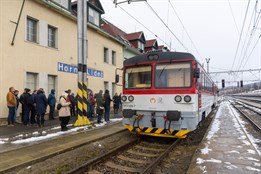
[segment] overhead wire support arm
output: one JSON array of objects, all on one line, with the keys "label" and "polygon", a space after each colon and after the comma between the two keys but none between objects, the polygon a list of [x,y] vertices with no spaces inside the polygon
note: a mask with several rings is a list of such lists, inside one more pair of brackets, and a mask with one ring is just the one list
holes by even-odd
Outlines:
[{"label": "overhead wire support arm", "polygon": [[129,5],[131,2],[137,2],[144,1],[148,1],[146,0],[127,0],[119,2],[116,1],[118,0],[114,0],[113,2],[115,5],[116,8],[118,4],[126,3],[126,1]]}]

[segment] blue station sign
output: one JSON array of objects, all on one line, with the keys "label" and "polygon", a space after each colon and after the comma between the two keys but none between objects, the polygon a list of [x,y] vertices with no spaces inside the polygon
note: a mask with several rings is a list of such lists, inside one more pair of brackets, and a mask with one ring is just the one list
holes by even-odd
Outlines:
[{"label": "blue station sign", "polygon": [[[66,64],[64,63],[58,62],[58,71],[70,73],[78,74],[78,67],[73,65]],[[87,76],[101,77],[102,79],[104,76],[104,72],[102,71],[93,69],[87,68]]]}]

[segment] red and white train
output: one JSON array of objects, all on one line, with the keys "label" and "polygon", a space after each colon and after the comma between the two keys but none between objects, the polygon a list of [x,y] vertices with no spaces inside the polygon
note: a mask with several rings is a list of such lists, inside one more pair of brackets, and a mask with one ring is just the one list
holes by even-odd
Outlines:
[{"label": "red and white train", "polygon": [[192,54],[179,52],[153,52],[133,57],[124,61],[123,74],[123,92],[122,96],[123,124],[128,130],[134,133],[155,136],[178,138],[185,138],[189,132],[195,130],[200,122],[205,119],[215,106],[217,99],[216,95],[217,89],[214,83]]}]

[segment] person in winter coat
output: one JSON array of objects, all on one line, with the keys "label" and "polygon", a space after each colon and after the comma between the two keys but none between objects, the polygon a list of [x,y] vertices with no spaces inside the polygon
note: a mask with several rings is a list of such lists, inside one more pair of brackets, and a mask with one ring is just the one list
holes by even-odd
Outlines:
[{"label": "person in winter coat", "polygon": [[114,110],[114,114],[118,114],[119,104],[120,106],[120,100],[121,100],[118,94],[119,93],[115,93],[114,98],[113,96],[113,101],[114,105],[113,106]]},{"label": "person in winter coat", "polygon": [[106,89],[105,92],[103,99],[104,101],[105,114],[104,117],[105,115],[105,120],[106,122],[110,121],[110,104],[112,100],[111,99],[109,92],[110,91]]},{"label": "person in winter coat", "polygon": [[69,123],[70,117],[70,109],[71,101],[70,103],[67,99],[68,95],[69,94],[65,92],[63,93],[62,94],[59,100],[59,101],[62,106],[60,110],[59,111],[59,119],[61,122],[61,131],[66,131],[68,130],[67,125]]},{"label": "person in winter coat", "polygon": [[55,91],[56,90],[52,89],[51,92],[48,97],[48,104],[50,108],[49,115],[49,120],[53,120],[54,118],[53,113],[54,115],[55,106],[56,102]]},{"label": "person in winter coat", "polygon": [[97,103],[96,108],[96,114],[98,115],[97,119],[97,123],[102,123],[101,120],[104,109],[104,104],[102,95],[103,91],[101,89],[98,94],[95,95],[96,101],[96,105]]},{"label": "person in winter coat", "polygon": [[14,123],[17,123],[16,119],[18,107],[19,107],[19,99],[18,94],[19,96],[19,92],[20,91],[16,90],[15,89],[14,94],[16,98],[16,105],[14,119]]},{"label": "person in winter coat", "polygon": [[76,116],[75,110],[76,104],[76,99],[73,92],[72,94],[71,92],[70,97],[70,103],[71,101],[70,112],[71,116]]},{"label": "person in winter coat", "polygon": [[30,97],[30,101],[32,102],[31,108],[30,112],[31,111],[30,119],[30,123],[33,125],[35,122],[36,124],[36,117],[35,119],[36,115],[36,105],[34,103],[34,98],[37,93],[37,89],[36,91],[35,89]]},{"label": "person in winter coat", "polygon": [[93,92],[90,92],[88,101],[89,105],[88,112],[88,117],[90,118],[94,117],[93,116],[95,105],[95,100],[93,94]]},{"label": "person in winter coat", "polygon": [[27,88],[25,88],[23,93],[20,95],[19,100],[19,101],[22,105],[22,109],[21,118],[21,122],[23,122],[24,110],[25,112],[24,106],[25,108],[24,101],[24,96],[26,92]]},{"label": "person in winter coat", "polygon": [[25,93],[23,96],[24,109],[24,113],[23,120],[22,120],[24,125],[27,125],[29,121],[29,117],[31,108],[33,104],[30,97],[31,97],[30,90],[31,89],[26,88]]},{"label": "person in winter coat", "polygon": [[34,97],[34,102],[36,105],[36,109],[37,121],[38,127],[43,127],[44,125],[44,116],[46,111],[47,105],[47,101],[46,97],[44,93],[44,91],[41,87],[37,92],[37,93]]},{"label": "person in winter coat", "polygon": [[14,87],[10,87],[6,97],[7,104],[8,110],[9,108],[8,121],[8,126],[14,126],[14,117],[16,105],[16,99],[14,93],[15,89]]}]

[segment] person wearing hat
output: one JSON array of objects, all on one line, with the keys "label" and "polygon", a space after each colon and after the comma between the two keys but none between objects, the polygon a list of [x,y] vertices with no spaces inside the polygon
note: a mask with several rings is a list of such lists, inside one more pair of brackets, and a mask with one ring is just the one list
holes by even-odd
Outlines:
[{"label": "person wearing hat", "polygon": [[25,93],[23,97],[24,109],[24,113],[23,120],[22,120],[24,125],[26,126],[27,125],[29,121],[29,117],[32,104],[30,97],[31,96],[30,92],[31,90],[27,88],[25,89]]},{"label": "person wearing hat", "polygon": [[59,111],[59,119],[61,122],[61,131],[66,131],[68,130],[67,125],[69,123],[70,117],[70,109],[71,101],[70,103],[67,99],[68,97],[68,93],[64,92],[63,92],[59,100],[59,102],[62,106]]}]

